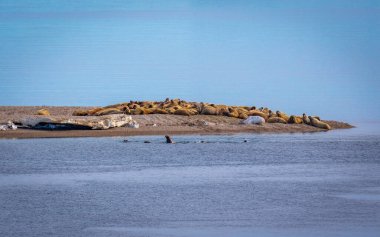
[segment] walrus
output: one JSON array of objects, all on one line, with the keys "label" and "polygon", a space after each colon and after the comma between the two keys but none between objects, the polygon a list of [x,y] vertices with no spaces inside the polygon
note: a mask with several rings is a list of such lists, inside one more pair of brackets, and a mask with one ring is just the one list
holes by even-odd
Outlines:
[{"label": "walrus", "polygon": [[125,106],[119,109],[122,111],[123,111],[124,114],[130,114],[131,112],[129,108],[130,107]]},{"label": "walrus", "polygon": [[197,110],[198,109],[192,108],[188,108],[190,109],[187,109],[191,115],[198,115],[199,114]]},{"label": "walrus", "polygon": [[216,107],[217,111],[217,115],[225,115],[229,112],[228,107],[229,106],[223,105],[219,105],[217,106]]},{"label": "walrus", "polygon": [[328,126],[328,124],[318,120],[318,119],[311,116],[309,116],[310,122],[312,126],[320,128],[330,130],[331,128],[329,124]]},{"label": "walrus", "polygon": [[303,118],[302,116],[303,122],[304,123],[308,125],[311,125],[310,119],[308,117],[304,112],[303,114]]},{"label": "walrus", "polygon": [[164,109],[173,107],[174,106],[170,103],[165,103],[160,107]]},{"label": "walrus", "polygon": [[269,109],[266,107],[264,108],[260,111],[266,114],[270,113],[269,112]]},{"label": "walrus", "polygon": [[291,124],[301,124],[303,123],[303,119],[301,117],[293,115],[292,114],[289,118],[288,123]]},{"label": "walrus", "polygon": [[160,108],[156,108],[154,109],[153,110],[153,114],[167,114],[169,113],[165,110]]},{"label": "walrus", "polygon": [[275,113],[271,112],[273,111],[271,110],[268,111],[268,116],[269,118],[273,117],[277,117]]},{"label": "walrus", "polygon": [[140,108],[140,105],[138,104],[130,104],[127,106],[131,109],[135,109]]},{"label": "walrus", "polygon": [[239,114],[238,118],[243,119],[247,119],[248,117],[247,113],[242,112],[240,113]]},{"label": "walrus", "polygon": [[172,108],[174,107],[168,107],[170,108],[166,108],[167,113],[170,114],[174,114],[176,110],[177,109]]},{"label": "walrus", "polygon": [[205,105],[202,109],[201,114],[204,115],[217,115],[217,109],[214,107],[207,105]]},{"label": "walrus", "polygon": [[87,116],[88,115],[88,111],[82,110],[78,110],[74,111],[72,115],[75,116]]},{"label": "walrus", "polygon": [[96,116],[108,115],[113,114],[120,114],[124,113],[120,110],[116,108],[105,108],[107,109],[103,109],[95,113]]},{"label": "walrus", "polygon": [[131,115],[140,115],[144,113],[144,112],[141,108],[137,108],[135,109],[131,109],[130,112]]},{"label": "walrus", "polygon": [[248,110],[243,107],[238,107],[236,108],[239,113],[247,113],[250,111]]},{"label": "walrus", "polygon": [[238,111],[232,108],[227,109],[229,110],[229,111],[227,115],[228,117],[232,117],[237,118],[239,117],[239,115]]},{"label": "walrus", "polygon": [[280,112],[281,111],[276,111],[277,118],[278,117],[282,118],[286,121],[290,120],[289,119],[289,116],[284,113]]},{"label": "walrus", "polygon": [[166,141],[166,143],[170,144],[174,144],[175,143],[171,138],[169,135],[165,135]]},{"label": "walrus", "polygon": [[95,113],[103,109],[104,108],[93,108],[95,109],[88,110],[88,115],[95,115]]},{"label": "walrus", "polygon": [[283,118],[277,117],[271,117],[266,121],[269,123],[280,123],[287,124],[287,120],[286,122]]},{"label": "walrus", "polygon": [[240,107],[236,109],[239,114],[238,118],[239,117],[241,119],[247,119],[248,117],[248,109],[247,111],[244,107]]},{"label": "walrus", "polygon": [[266,122],[268,120],[268,116],[264,113],[256,110],[252,110],[248,112],[248,116],[259,116],[265,119]]},{"label": "walrus", "polygon": [[174,114],[176,115],[191,116],[191,114],[189,110],[185,109],[179,109],[175,111]]},{"label": "walrus", "polygon": [[139,109],[143,110],[142,111],[142,114],[146,114],[145,115],[149,114],[153,114],[154,110],[155,109],[152,109],[143,107]]},{"label": "walrus", "polygon": [[173,106],[178,105],[179,100],[177,99],[172,99],[171,101],[170,99],[170,104],[175,105]]}]

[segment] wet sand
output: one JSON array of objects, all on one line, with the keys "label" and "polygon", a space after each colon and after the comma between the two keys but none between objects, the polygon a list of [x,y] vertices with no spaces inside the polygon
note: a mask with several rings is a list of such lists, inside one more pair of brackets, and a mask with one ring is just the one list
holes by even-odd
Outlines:
[{"label": "wet sand", "polygon": [[[297,133],[320,132],[325,130],[302,124],[277,124],[251,125],[240,125],[241,119],[219,116],[201,115],[189,116],[154,114],[152,115],[134,115],[131,117],[140,124],[140,128],[136,129],[132,128],[117,128],[106,130],[71,130],[55,131],[20,128],[16,130],[0,131],[0,138],[36,138],[81,137],[96,137],[119,136],[154,135],[163,135],[167,134],[171,135],[190,134],[221,134],[244,133]],[[53,117],[71,117],[72,111],[80,109],[89,109],[93,107],[69,107],[25,106],[0,106],[0,123],[5,123],[9,121],[17,122],[26,117],[35,116],[36,111],[42,108],[48,109]],[[334,129],[339,129],[352,128],[352,126],[344,122],[332,121],[325,121]]]}]

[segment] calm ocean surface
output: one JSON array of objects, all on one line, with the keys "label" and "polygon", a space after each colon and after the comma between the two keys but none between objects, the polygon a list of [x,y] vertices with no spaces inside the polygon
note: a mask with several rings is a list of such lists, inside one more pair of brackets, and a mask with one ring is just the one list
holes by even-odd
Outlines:
[{"label": "calm ocean surface", "polygon": [[[360,126],[355,129],[312,134],[203,136],[173,136],[178,144],[164,144],[162,136],[144,137],[130,137],[128,143],[122,143],[123,138],[28,139],[22,140],[0,140],[0,236],[88,236],[175,237],[243,237],[258,236],[263,237],[334,236],[380,236],[380,133],[378,124]],[[144,144],[144,140],[150,140],[151,144]]]}]

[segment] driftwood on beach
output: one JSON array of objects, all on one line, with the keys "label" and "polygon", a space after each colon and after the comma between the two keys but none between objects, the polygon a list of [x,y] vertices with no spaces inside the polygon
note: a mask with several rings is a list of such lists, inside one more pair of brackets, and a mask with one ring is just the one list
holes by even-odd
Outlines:
[{"label": "driftwood on beach", "polygon": [[20,124],[25,127],[28,127],[36,129],[57,130],[83,130],[87,129],[98,130],[102,130],[119,127],[133,127],[138,128],[138,124],[133,120],[131,116],[127,115],[109,115],[107,116],[98,117],[80,118],[63,118],[41,117],[28,117],[21,119]]}]

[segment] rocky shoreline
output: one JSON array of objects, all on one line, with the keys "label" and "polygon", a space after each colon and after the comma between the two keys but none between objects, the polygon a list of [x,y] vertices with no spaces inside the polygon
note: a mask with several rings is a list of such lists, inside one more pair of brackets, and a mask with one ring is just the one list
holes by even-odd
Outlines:
[{"label": "rocky shoreline", "polygon": [[[301,124],[265,123],[261,125],[245,124],[241,124],[244,119],[226,116],[204,115],[200,114],[198,115],[186,116],[171,114],[141,114],[137,115],[129,115],[139,124],[139,128],[125,127],[117,127],[105,130],[58,130],[40,129],[20,128],[16,130],[0,131],[0,138],[42,138],[65,137],[96,137],[119,136],[154,135],[162,135],[169,134],[173,135],[188,134],[221,134],[244,133],[297,133],[320,132],[325,130],[317,127]],[[90,110],[96,107],[78,107],[56,106],[0,106],[0,124],[6,124],[9,120],[17,123],[26,118],[36,118],[47,117],[44,115],[36,115],[36,111],[46,108],[50,113],[49,118],[56,119],[88,119],[95,118],[99,119],[108,115],[100,116],[73,116],[74,112],[80,110]],[[332,129],[344,129],[354,127],[349,124],[343,122],[333,121],[323,121],[330,125]]]}]

